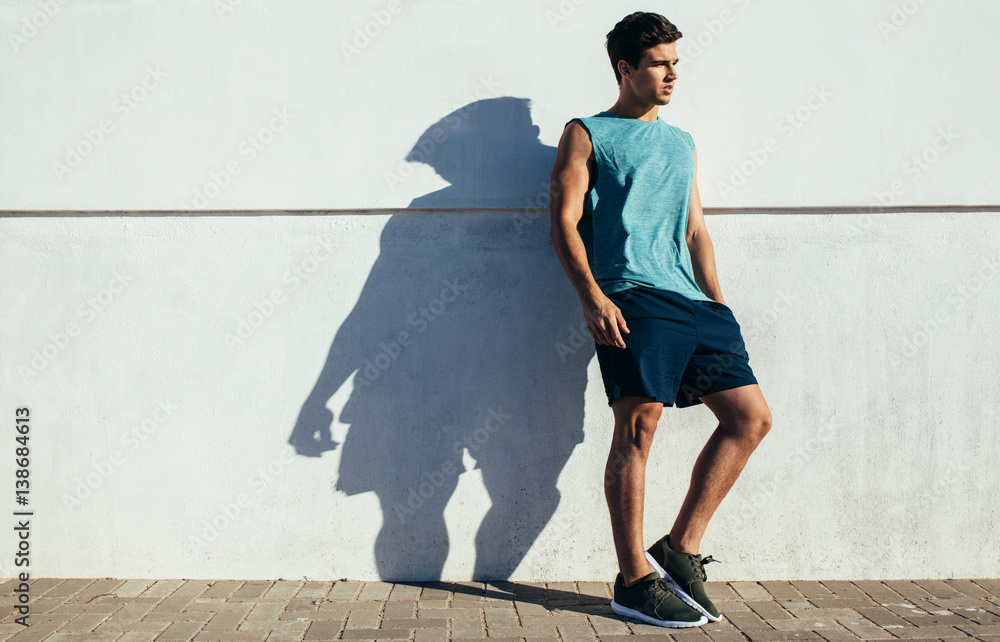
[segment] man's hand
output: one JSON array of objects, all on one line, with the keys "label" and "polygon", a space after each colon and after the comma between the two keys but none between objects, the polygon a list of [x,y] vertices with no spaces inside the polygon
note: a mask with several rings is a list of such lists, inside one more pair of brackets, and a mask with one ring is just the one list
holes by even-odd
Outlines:
[{"label": "man's hand", "polygon": [[624,349],[626,345],[620,333],[630,333],[621,311],[607,296],[601,294],[588,298],[583,307],[586,324],[589,332],[598,344],[609,345]]}]

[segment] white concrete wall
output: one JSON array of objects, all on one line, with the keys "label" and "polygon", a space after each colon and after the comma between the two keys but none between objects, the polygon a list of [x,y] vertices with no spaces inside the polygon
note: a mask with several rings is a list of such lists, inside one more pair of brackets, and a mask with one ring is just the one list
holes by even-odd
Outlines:
[{"label": "white concrete wall", "polygon": [[[36,576],[211,577],[611,579],[615,563],[600,483],[611,420],[576,298],[548,243],[547,180],[564,122],[608,108],[618,95],[603,39],[632,3],[571,0],[484,2],[385,0],[339,3],[311,0],[0,1],[0,409],[11,432],[16,408],[31,408],[32,573]],[[711,569],[717,579],[995,576],[997,413],[996,250],[1000,236],[995,82],[997,3],[975,0],[949,5],[918,0],[837,3],[836,8],[786,0],[706,0],[658,8],[681,27],[682,83],[661,117],[692,132],[699,147],[701,194],[714,214],[709,220],[726,299],[743,326],[753,366],[774,414],[776,426],[713,521],[703,549],[727,563]],[[679,504],[694,456],[715,424],[704,406],[666,412],[649,473],[648,540],[663,534]],[[0,544],[0,575],[14,575],[15,533],[6,527]],[[0,463],[13,494],[14,432]]]},{"label": "white concrete wall", "polygon": [[[13,412],[24,405],[31,410],[32,573],[36,576],[309,578],[469,578],[475,573],[525,580],[611,579],[615,563],[600,481],[612,422],[590,341],[574,342],[583,316],[549,243],[547,221],[514,210],[241,216],[9,216],[0,218],[0,408],[8,431],[0,471],[13,495]],[[709,222],[726,299],[743,326],[751,361],[774,416],[773,429],[711,524],[703,550],[726,562],[710,569],[717,579],[996,577],[998,394],[1000,337],[993,330],[1000,297],[1000,221],[990,213],[885,213],[869,215],[830,214],[711,216]],[[646,540],[661,536],[679,505],[694,456],[715,425],[709,409],[666,410],[648,470]],[[11,576],[16,542],[9,515],[0,543],[0,575]],[[408,490],[428,496],[409,513]]]},{"label": "white concrete wall", "polygon": [[[0,2],[0,208],[42,210],[339,209],[412,207],[414,200],[452,184],[424,206],[519,207],[538,198],[534,177],[550,168],[552,149],[568,119],[609,108],[618,92],[603,44],[606,33],[636,5],[621,0],[514,0],[479,2],[452,0],[172,0]],[[1000,4],[987,0],[948,3],[923,0],[855,0],[827,4],[794,0],[704,0],[648,7],[666,13],[685,34],[679,45],[682,79],[663,118],[692,132],[699,149],[704,203],[713,207],[940,205],[997,205],[1000,201],[995,113],[1000,90],[993,81],[1000,57],[994,31],[1000,19]],[[504,97],[531,100],[531,111],[506,106],[490,112],[466,108],[427,144],[435,150],[434,166],[405,159],[437,121],[479,100]]]}]

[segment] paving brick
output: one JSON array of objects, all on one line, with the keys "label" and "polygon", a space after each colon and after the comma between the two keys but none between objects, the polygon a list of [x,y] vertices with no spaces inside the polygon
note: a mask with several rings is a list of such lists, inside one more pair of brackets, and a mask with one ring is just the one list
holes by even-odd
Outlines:
[{"label": "paving brick", "polygon": [[188,641],[203,627],[203,622],[195,622],[175,621],[164,631],[157,637],[158,642],[175,641]]},{"label": "paving brick", "polygon": [[158,632],[136,631],[129,631],[131,632],[126,632],[115,642],[152,642],[159,633]]},{"label": "paving brick", "polygon": [[762,586],[755,582],[731,582],[730,586],[739,596],[742,600],[770,600],[771,596]]},{"label": "paving brick", "polygon": [[145,591],[140,595],[141,597],[160,598],[165,598],[182,584],[183,580],[159,580],[154,583]]},{"label": "paving brick", "polygon": [[39,578],[28,582],[30,589],[29,593],[33,595],[42,595],[52,590],[68,580],[53,578]]},{"label": "paving brick", "polygon": [[856,642],[861,639],[849,631],[843,629],[835,630],[829,629],[821,632],[820,636],[828,642]]},{"label": "paving brick", "polygon": [[[91,603],[99,600],[101,596],[114,594],[115,589],[124,584],[124,580],[106,579],[99,579],[89,584],[67,600],[67,603]],[[59,592],[57,588],[51,592],[55,597]]]},{"label": "paving brick", "polygon": [[388,599],[392,602],[403,601],[415,602],[419,595],[420,587],[400,584],[397,584],[392,586],[391,592]]},{"label": "paving brick", "polygon": [[769,621],[773,619],[792,619],[792,615],[773,601],[769,600],[754,601],[746,600],[747,606],[763,619]]},{"label": "paving brick", "polygon": [[[69,598],[82,591],[95,582],[93,579],[67,579],[52,587],[46,593],[46,597],[55,598]],[[32,588],[30,594],[34,594],[35,587],[30,583],[29,584]]]},{"label": "paving brick", "polygon": [[448,638],[447,630],[437,629],[417,629],[415,632],[414,642],[446,642]]},{"label": "paving brick", "polygon": [[[698,641],[707,642],[711,642],[712,638],[700,626],[695,628],[675,629],[671,629],[668,638],[682,642],[694,642]],[[661,634],[664,632],[662,627],[655,627],[656,630],[649,632],[654,635]],[[643,639],[653,639],[647,636]]]},{"label": "paving brick", "polygon": [[307,621],[314,621],[321,620],[336,621],[342,623],[346,621],[348,614],[346,611],[318,611],[306,614],[301,612],[285,612],[279,617],[279,621],[296,621],[300,620]]},{"label": "paving brick", "polygon": [[577,626],[561,626],[557,627],[561,638],[564,642],[593,642],[597,639],[589,627],[576,625]]},{"label": "paving brick", "polygon": [[256,631],[252,632],[240,631],[231,631],[214,630],[200,632],[192,639],[196,641],[217,642],[261,642],[267,638],[269,632],[263,631]]},{"label": "paving brick", "polygon": [[834,597],[833,593],[819,582],[815,581],[791,581],[792,585],[809,600],[817,599],[830,598]]},{"label": "paving brick", "polygon": [[435,629],[447,630],[448,625],[448,621],[443,619],[438,620],[426,618],[394,618],[396,619],[383,618],[379,628],[382,629],[408,629],[412,630],[421,629]]},{"label": "paving brick", "polygon": [[768,620],[768,624],[772,625],[775,630],[788,631],[800,631],[811,630],[819,632],[829,629],[843,629],[834,619],[821,618],[803,617],[801,618],[796,618],[776,620]]},{"label": "paving brick", "polygon": [[611,600],[612,596],[608,589],[607,583],[593,582],[579,582],[578,584],[581,603],[585,604],[592,603],[605,603]]},{"label": "paving brick", "polygon": [[151,580],[128,580],[115,589],[115,594],[119,597],[137,597],[152,585],[155,581]]},{"label": "paving brick", "polygon": [[263,642],[263,640],[268,639],[267,631],[203,631],[192,638],[197,642],[205,641],[206,642]]},{"label": "paving brick", "polygon": [[895,637],[885,629],[876,625],[867,619],[861,618],[856,620],[846,618],[838,621],[841,625],[857,636],[865,640],[888,639]]},{"label": "paving brick", "polygon": [[714,642],[744,642],[745,638],[743,634],[727,623],[722,622],[716,623],[709,622],[701,628],[709,638]]},{"label": "paving brick", "polygon": [[113,642],[119,637],[120,633],[105,633],[83,632],[71,633],[73,632],[63,632],[62,630],[45,639],[50,642]]},{"label": "paving brick", "polygon": [[[528,639],[545,638],[550,638],[557,639],[556,631],[555,627],[514,627],[510,628],[502,628],[491,631],[490,638],[524,638]],[[457,639],[453,631],[452,638]]]},{"label": "paving brick", "polygon": [[228,599],[231,601],[246,600],[255,600],[259,599],[271,588],[271,581],[248,581]]},{"label": "paving brick", "polygon": [[425,608],[421,605],[418,605],[417,613],[417,617],[422,618],[426,617],[436,619],[479,619],[483,613],[480,609],[432,608]]},{"label": "paving brick", "polygon": [[222,611],[236,611],[244,613],[248,613],[253,605],[251,602],[230,602],[218,601],[207,599],[200,598],[196,599],[186,607],[185,611],[209,611],[213,612]]},{"label": "paving brick", "polygon": [[867,619],[882,627],[898,625],[899,626],[909,626],[908,622],[892,611],[886,608],[880,606],[878,607],[864,607],[856,609],[858,613]]},{"label": "paving brick", "polygon": [[781,631],[774,630],[770,631],[758,631],[748,632],[747,635],[752,642],[768,642],[782,640],[811,640],[822,639],[815,632],[809,631]]},{"label": "paving brick", "polygon": [[521,617],[534,615],[537,616],[548,614],[549,609],[540,604],[529,602],[523,602],[519,601],[515,603],[515,607],[518,613]]},{"label": "paving brick", "polygon": [[980,587],[995,597],[1000,597],[1000,579],[976,579],[972,581]]},{"label": "paving brick", "polygon": [[306,581],[295,595],[295,598],[304,599],[323,599],[335,584],[330,582],[324,582]]},{"label": "paving brick", "polygon": [[333,585],[328,594],[327,599],[333,601],[347,601],[354,600],[362,589],[364,584],[360,582],[356,582],[340,581]]},{"label": "paving brick", "polygon": [[277,602],[257,602],[247,617],[247,620],[256,621],[276,621],[284,610],[284,604]]},{"label": "paving brick", "polygon": [[220,599],[225,600],[232,596],[243,585],[243,581],[215,581],[200,597],[204,599]]},{"label": "paving brick", "polygon": [[235,630],[244,619],[245,614],[237,611],[224,611],[215,613],[204,627],[205,630]]},{"label": "paving brick", "polygon": [[336,640],[341,630],[341,622],[319,620],[321,621],[312,621],[309,625],[303,640]]},{"label": "paving brick", "polygon": [[451,622],[451,638],[481,638],[486,636],[482,622],[478,619],[453,619]]},{"label": "paving brick", "polygon": [[883,582],[900,595],[909,600],[924,599],[934,597],[912,581],[898,580],[888,580]]},{"label": "paving brick", "polygon": [[376,610],[358,610],[350,612],[346,625],[346,630],[355,629],[373,629],[377,628],[380,613]]},{"label": "paving brick", "polygon": [[379,611],[382,603],[374,601],[323,601],[318,604],[320,611],[331,610],[338,610],[359,611],[366,610]]},{"label": "paving brick", "polygon": [[759,583],[775,600],[790,600],[801,601],[805,597],[795,589],[790,582],[764,581]]},{"label": "paving brick", "polygon": [[287,604],[285,608],[286,611],[295,611],[310,612],[318,610],[318,602],[314,599],[308,599],[292,598]]},{"label": "paving brick", "polygon": [[187,611],[185,612],[150,612],[142,618],[142,621],[171,622],[198,622],[199,626],[203,625],[212,618],[213,612],[195,612]]},{"label": "paving brick", "polygon": [[736,628],[745,633],[753,631],[760,631],[771,630],[771,627],[763,620],[755,614],[749,611],[745,612],[726,613],[726,617]]},{"label": "paving brick", "polygon": [[301,631],[272,631],[266,638],[267,642],[299,642],[303,635]]},{"label": "paving brick", "polygon": [[395,629],[386,630],[374,629],[348,629],[343,632],[342,639],[366,640],[388,639],[391,640],[408,640],[414,632],[409,630]]},{"label": "paving brick", "polygon": [[818,608],[841,608],[854,609],[860,607],[865,607],[878,606],[878,603],[866,597],[861,599],[827,598],[811,598],[810,602]]},{"label": "paving brick", "polygon": [[517,613],[512,609],[485,609],[485,616],[487,630],[495,628],[507,628],[519,625]]},{"label": "paving brick", "polygon": [[879,602],[885,602],[900,601],[902,597],[882,582],[878,581],[859,581],[853,582],[859,589],[871,598]]},{"label": "paving brick", "polygon": [[592,626],[602,640],[607,636],[614,635],[627,635],[628,632],[620,618],[617,615],[609,617],[596,615],[592,615],[588,617]]},{"label": "paving brick", "polygon": [[303,583],[299,581],[276,581],[261,599],[267,601],[275,601],[286,602],[298,593]]},{"label": "paving brick", "polygon": [[383,611],[383,617],[387,619],[404,619],[416,617],[416,602],[387,602]]},{"label": "paving brick", "polygon": [[111,615],[100,613],[80,613],[63,627],[63,630],[69,632],[84,632],[91,631],[108,620]]},{"label": "paving brick", "polygon": [[290,632],[297,631],[301,634],[308,626],[308,620],[293,620],[263,621],[245,620],[238,628],[239,631],[281,631]]},{"label": "paving brick", "polygon": [[387,598],[392,587],[391,584],[380,582],[366,582],[357,598],[358,600],[367,601],[372,600],[383,601]]}]

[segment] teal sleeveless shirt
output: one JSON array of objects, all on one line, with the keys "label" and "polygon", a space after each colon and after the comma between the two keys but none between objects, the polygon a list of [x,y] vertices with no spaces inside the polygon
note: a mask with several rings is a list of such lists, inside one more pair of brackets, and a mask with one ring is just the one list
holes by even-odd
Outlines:
[{"label": "teal sleeveless shirt", "polygon": [[692,300],[711,301],[699,288],[694,278],[686,237],[689,207],[695,172],[695,148],[691,134],[660,119],[647,121],[601,112],[592,117],[576,118],[589,133],[597,166],[597,179],[584,200],[584,215],[578,227],[586,247],[591,270],[600,288],[606,295],[636,286],[643,286],[679,293]]}]

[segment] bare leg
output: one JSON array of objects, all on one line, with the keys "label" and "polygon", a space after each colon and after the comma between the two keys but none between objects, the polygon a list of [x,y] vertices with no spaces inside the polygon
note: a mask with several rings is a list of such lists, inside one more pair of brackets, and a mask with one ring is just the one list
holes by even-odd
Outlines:
[{"label": "bare leg", "polygon": [[670,544],[675,551],[698,554],[702,537],[712,516],[745,466],[750,456],[771,427],[771,413],[757,384],[709,394],[701,397],[702,402],[713,411],[720,423],[704,447],[695,463],[688,492],[670,533]]},{"label": "bare leg", "polygon": [[609,510],[614,541],[620,569],[625,585],[629,586],[639,579],[652,572],[646,560],[642,539],[645,473],[646,463],[663,405],[650,398],[634,397],[624,397],[615,400],[612,406],[615,418],[615,425],[610,452],[605,471],[605,492]]}]

